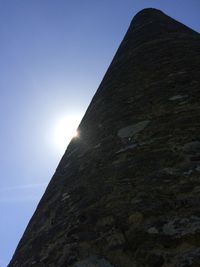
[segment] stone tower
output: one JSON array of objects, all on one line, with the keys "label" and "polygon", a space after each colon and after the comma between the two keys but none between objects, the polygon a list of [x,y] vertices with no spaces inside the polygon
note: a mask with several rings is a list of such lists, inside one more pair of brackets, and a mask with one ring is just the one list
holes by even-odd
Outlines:
[{"label": "stone tower", "polygon": [[178,267],[200,267],[200,71],[200,35],[156,9],[145,9],[135,16],[125,36],[78,129],[79,137],[71,141],[17,248],[9,267]]}]

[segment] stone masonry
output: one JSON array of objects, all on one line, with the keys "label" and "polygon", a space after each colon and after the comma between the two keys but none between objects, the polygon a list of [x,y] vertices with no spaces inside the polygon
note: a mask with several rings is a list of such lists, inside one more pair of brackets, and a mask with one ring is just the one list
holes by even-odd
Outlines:
[{"label": "stone masonry", "polygon": [[71,141],[17,248],[9,267],[200,267],[200,35],[156,9],[144,9],[135,16],[111,64],[87,110],[78,128],[79,136]]}]

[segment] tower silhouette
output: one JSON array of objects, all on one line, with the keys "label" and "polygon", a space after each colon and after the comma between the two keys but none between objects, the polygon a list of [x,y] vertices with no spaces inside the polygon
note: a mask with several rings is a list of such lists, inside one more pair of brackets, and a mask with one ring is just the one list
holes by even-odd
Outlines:
[{"label": "tower silhouette", "polygon": [[86,112],[78,128],[79,137],[72,139],[53,176],[17,248],[9,267],[135,267],[196,267],[200,265],[200,121],[200,35],[156,9],[144,9],[135,16],[116,54]]}]

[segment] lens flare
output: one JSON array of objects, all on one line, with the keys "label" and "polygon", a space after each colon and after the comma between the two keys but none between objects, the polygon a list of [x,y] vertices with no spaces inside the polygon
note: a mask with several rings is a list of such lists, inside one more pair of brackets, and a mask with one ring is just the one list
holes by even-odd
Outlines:
[{"label": "lens flare", "polygon": [[54,132],[54,141],[55,145],[60,151],[64,151],[71,140],[73,138],[78,138],[79,136],[79,132],[78,134],[77,128],[80,122],[81,118],[80,116],[76,115],[71,115],[69,116],[63,117],[57,121]]}]

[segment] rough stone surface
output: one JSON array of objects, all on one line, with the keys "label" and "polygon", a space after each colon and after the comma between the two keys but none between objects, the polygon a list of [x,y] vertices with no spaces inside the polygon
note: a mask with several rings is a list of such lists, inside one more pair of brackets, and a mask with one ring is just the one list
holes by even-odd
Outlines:
[{"label": "rough stone surface", "polygon": [[118,136],[122,138],[130,138],[134,136],[136,134],[142,131],[149,123],[149,121],[147,120],[139,122],[137,124],[129,125],[123,128],[118,131]]},{"label": "rough stone surface", "polygon": [[94,255],[92,256],[91,256],[84,260],[78,262],[73,266],[76,267],[113,267],[108,261],[103,258],[99,258],[98,256]]},{"label": "rough stone surface", "polygon": [[72,140],[68,147],[17,248],[9,267],[147,267],[200,267],[200,115],[200,35],[156,9],[145,9],[135,16],[125,37],[121,44],[78,129],[80,137]]}]

